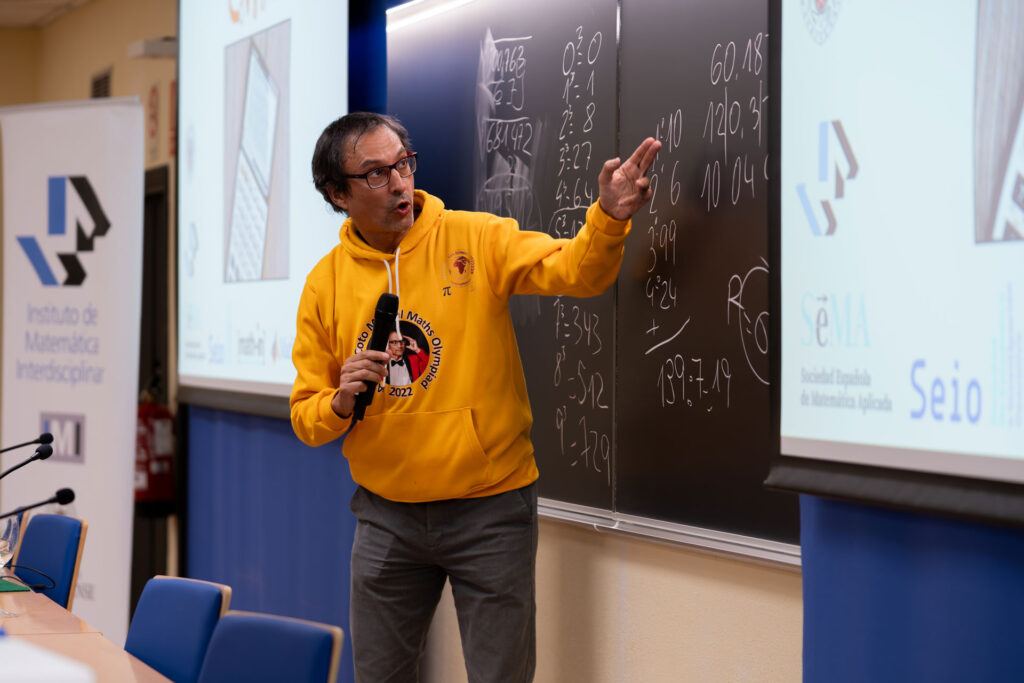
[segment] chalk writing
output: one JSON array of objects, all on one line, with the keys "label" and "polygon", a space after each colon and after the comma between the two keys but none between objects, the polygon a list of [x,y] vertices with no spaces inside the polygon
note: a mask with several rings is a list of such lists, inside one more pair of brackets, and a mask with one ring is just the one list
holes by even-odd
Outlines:
[{"label": "chalk writing", "polygon": [[748,366],[757,379],[765,385],[769,384],[768,370],[769,336],[769,313],[767,309],[767,301],[762,300],[759,306],[750,306],[744,303],[744,293],[750,281],[756,278],[758,291],[767,291],[768,263],[762,257],[760,265],[750,268],[744,275],[734,274],[729,279],[727,296],[726,321],[728,325],[737,324],[742,348]]},{"label": "chalk writing", "polygon": [[[560,394],[561,405],[554,410],[562,457],[571,468],[603,476],[605,486],[611,486],[611,451],[610,430],[602,427],[610,418],[611,383],[600,369],[606,364],[604,357],[610,350],[603,337],[612,331],[605,327],[597,304],[588,300],[577,300],[559,296],[552,300],[551,309],[554,314],[555,368],[553,386]],[[597,200],[596,165],[592,166],[594,144],[592,137],[598,117],[596,73],[604,42],[603,34],[579,24],[564,45],[558,67],[562,82],[557,119],[558,127],[556,139],[558,152],[553,198],[554,209],[548,222],[548,233],[557,238],[573,238],[585,223],[587,209]]]},{"label": "chalk writing", "polygon": [[[708,101],[701,138],[711,148],[720,147],[720,158],[710,158],[705,162],[699,195],[708,214],[718,208],[726,198],[731,205],[737,205],[744,197],[755,198],[765,191],[764,186],[768,178],[764,128],[764,110],[768,97],[764,81],[768,34],[760,32],[738,43],[732,41],[715,43],[709,62],[709,76],[711,85],[719,87],[719,94]],[[730,144],[742,142],[748,133],[757,137],[757,149],[755,153],[730,151]],[[757,93],[746,96],[748,86],[738,84],[741,79],[749,81],[751,76],[756,80]],[[722,195],[723,175],[726,183],[726,196]],[[737,53],[742,49],[743,53],[737,64]]]}]

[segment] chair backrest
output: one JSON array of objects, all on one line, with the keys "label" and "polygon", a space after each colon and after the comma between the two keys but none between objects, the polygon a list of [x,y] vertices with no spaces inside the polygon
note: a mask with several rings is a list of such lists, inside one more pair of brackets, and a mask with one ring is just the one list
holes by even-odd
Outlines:
[{"label": "chair backrest", "polygon": [[288,681],[292,683],[334,683],[337,675],[343,636],[342,630],[338,626],[298,619],[249,612],[229,611],[216,624],[199,679],[200,683],[211,683],[219,681],[243,681],[255,683]]},{"label": "chair backrest", "polygon": [[197,679],[215,626],[230,604],[232,588],[222,584],[192,579],[157,575],[148,581],[140,597],[130,624],[124,649],[176,683],[194,683]]},{"label": "chair backrest", "polygon": [[37,514],[30,518],[23,532],[15,563],[15,574],[28,585],[36,586],[49,583],[46,578],[53,579],[54,587],[37,589],[68,610],[72,608],[82,554],[87,533],[88,524],[84,520],[57,514]]}]

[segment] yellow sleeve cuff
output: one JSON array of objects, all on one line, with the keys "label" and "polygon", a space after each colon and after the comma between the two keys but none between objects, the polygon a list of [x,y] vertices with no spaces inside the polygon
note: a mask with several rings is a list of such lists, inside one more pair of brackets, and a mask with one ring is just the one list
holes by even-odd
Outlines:
[{"label": "yellow sleeve cuff", "polygon": [[595,227],[598,231],[611,236],[622,236],[628,234],[630,227],[631,219],[621,220],[615,219],[605,212],[601,206],[599,201],[595,201],[588,210],[587,215],[587,221]]},{"label": "yellow sleeve cuff", "polygon": [[345,418],[338,416],[334,411],[331,404],[333,399],[334,393],[329,393],[321,398],[318,410],[320,419],[326,428],[332,431],[343,432],[347,430],[351,422],[351,417]]}]

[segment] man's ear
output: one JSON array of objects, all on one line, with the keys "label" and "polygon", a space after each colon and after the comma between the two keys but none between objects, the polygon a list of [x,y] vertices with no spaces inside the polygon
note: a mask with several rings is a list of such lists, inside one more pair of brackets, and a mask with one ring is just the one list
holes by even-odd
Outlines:
[{"label": "man's ear", "polygon": [[333,187],[328,187],[328,193],[333,204],[347,213],[347,196],[337,189]]}]

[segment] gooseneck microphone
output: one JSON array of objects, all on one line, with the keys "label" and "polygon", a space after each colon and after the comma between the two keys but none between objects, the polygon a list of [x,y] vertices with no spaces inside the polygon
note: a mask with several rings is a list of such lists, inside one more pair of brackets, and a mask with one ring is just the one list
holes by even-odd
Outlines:
[{"label": "gooseneck microphone", "polygon": [[36,460],[44,460],[51,456],[53,452],[52,446],[45,444],[38,447],[33,455],[29,458],[18,464],[11,467],[0,474],[0,480],[12,472]]},{"label": "gooseneck microphone", "polygon": [[56,503],[60,505],[66,505],[74,501],[75,495],[72,489],[64,488],[57,491],[55,496],[40,502],[20,507],[12,511],[6,513],[0,514],[0,519],[18,515],[28,510],[52,503]]},{"label": "gooseneck microphone", "polygon": [[[386,350],[390,333],[394,329],[394,321],[398,313],[399,301],[397,296],[389,293],[383,293],[378,300],[374,316],[373,330],[368,345],[368,350],[382,351]],[[363,419],[366,407],[371,403],[376,389],[376,384],[365,380],[365,390],[355,395],[355,404],[353,414],[353,423]]]},{"label": "gooseneck microphone", "polygon": [[53,440],[52,434],[48,432],[44,432],[38,437],[36,439],[19,444],[0,449],[0,453],[1,453],[16,449],[24,446],[36,444],[50,444]]}]

